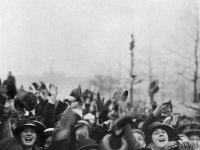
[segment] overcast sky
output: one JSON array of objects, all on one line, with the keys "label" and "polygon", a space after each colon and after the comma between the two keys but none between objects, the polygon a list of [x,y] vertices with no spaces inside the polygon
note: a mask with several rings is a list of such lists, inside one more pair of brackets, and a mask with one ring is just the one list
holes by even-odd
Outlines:
[{"label": "overcast sky", "polygon": [[117,68],[121,65],[124,70],[129,69],[129,53],[129,44],[131,40],[130,33],[134,33],[136,41],[136,49],[137,59],[142,59],[142,51],[148,47],[148,40],[155,36],[156,38],[156,43],[161,43],[162,46],[169,42],[170,33],[176,33],[181,38],[180,32],[184,29],[190,29],[184,26],[191,20],[190,11],[194,9],[195,0],[8,0],[1,0],[0,5],[0,75],[5,75],[10,70],[15,74],[28,74],[39,75],[49,70],[51,66],[58,72],[63,72],[68,76],[91,76],[98,73],[104,74]]}]

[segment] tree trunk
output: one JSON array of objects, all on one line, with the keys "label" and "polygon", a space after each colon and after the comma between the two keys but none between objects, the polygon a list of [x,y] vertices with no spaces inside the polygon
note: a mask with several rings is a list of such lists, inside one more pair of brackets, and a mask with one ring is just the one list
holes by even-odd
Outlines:
[{"label": "tree trunk", "polygon": [[198,54],[199,38],[199,22],[198,7],[197,9],[197,29],[195,42],[194,53],[194,62],[195,68],[194,73],[193,84],[194,88],[193,99],[194,97],[193,102],[198,102],[198,95],[197,90],[198,74],[198,69],[199,65],[198,58]]}]

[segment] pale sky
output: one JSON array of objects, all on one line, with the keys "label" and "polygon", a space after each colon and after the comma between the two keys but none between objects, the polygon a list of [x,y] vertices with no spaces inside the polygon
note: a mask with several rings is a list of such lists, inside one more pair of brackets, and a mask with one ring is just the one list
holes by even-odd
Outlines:
[{"label": "pale sky", "polygon": [[[184,39],[181,33],[185,31],[190,32],[190,23],[192,20],[191,13],[194,9],[195,4],[195,0],[0,0],[0,75],[6,75],[10,69],[15,74],[29,74],[39,75],[49,70],[50,66],[53,66],[55,71],[59,72],[63,72],[68,76],[92,76],[95,74],[102,74],[120,69],[124,72],[129,69],[130,59],[129,44],[131,40],[130,36],[133,32],[136,40],[135,48],[136,54],[136,61],[139,62],[147,58],[142,56],[146,53],[145,49],[149,48],[149,39],[153,39],[154,53],[160,53],[164,54],[162,58],[166,57],[168,54],[160,50],[166,45],[170,47],[177,46],[176,40],[181,41]],[[179,46],[180,50],[184,46]],[[175,34],[175,38],[171,35]]]}]

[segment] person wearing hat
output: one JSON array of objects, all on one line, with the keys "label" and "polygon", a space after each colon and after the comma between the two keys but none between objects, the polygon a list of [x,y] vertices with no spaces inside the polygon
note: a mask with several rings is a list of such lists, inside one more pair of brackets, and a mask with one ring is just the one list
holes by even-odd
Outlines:
[{"label": "person wearing hat", "polygon": [[145,135],[146,148],[148,149],[159,150],[168,149],[177,148],[179,144],[178,141],[178,135],[177,135],[172,127],[168,125],[166,125],[158,121],[161,116],[162,113],[166,113],[168,111],[169,107],[169,105],[165,103],[162,103],[161,105],[156,108],[153,112],[147,119],[144,123],[143,127],[142,129]]},{"label": "person wearing hat", "polygon": [[25,119],[27,120],[22,120],[17,123],[16,127],[13,131],[14,138],[12,138],[6,139],[0,142],[0,149],[3,150],[40,150],[41,143],[39,142],[42,140],[43,136],[43,131],[45,128],[45,126],[37,121],[29,120],[31,119]]},{"label": "person wearing hat", "polygon": [[54,128],[46,128],[48,129],[44,130],[44,137],[45,141],[44,145],[44,149],[47,150],[50,145],[52,141],[52,137],[53,139],[52,135],[53,137]]},{"label": "person wearing hat", "polygon": [[187,124],[183,132],[183,134],[187,136],[188,137],[190,141],[197,143],[200,143],[200,124],[195,122],[192,122],[194,123]]},{"label": "person wearing hat", "polygon": [[157,122],[153,122],[149,127],[148,132],[146,136],[146,140],[147,148],[152,148],[154,150],[160,150],[164,148],[170,144],[168,148],[167,149],[178,147],[178,143],[177,141],[173,141],[173,139],[176,135],[174,130],[171,126],[163,124],[164,123]]},{"label": "person wearing hat", "polygon": [[98,145],[95,140],[91,139],[89,136],[89,131],[91,127],[91,126],[87,121],[83,120],[79,120],[78,122],[77,120],[77,123],[75,127],[76,131],[76,141],[77,139],[76,146],[76,150],[96,150],[98,149]]},{"label": "person wearing hat", "polygon": [[91,127],[91,125],[89,124],[90,123],[84,120],[79,120],[75,126],[76,132],[76,137],[77,141],[81,141],[83,139],[88,139],[89,137],[89,131]]}]

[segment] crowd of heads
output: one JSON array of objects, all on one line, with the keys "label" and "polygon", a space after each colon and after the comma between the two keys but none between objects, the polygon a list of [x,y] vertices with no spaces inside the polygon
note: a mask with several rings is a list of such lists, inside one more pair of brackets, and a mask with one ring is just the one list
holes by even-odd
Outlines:
[{"label": "crowd of heads", "polygon": [[37,82],[35,81],[30,84],[29,89],[17,89],[15,84],[16,80],[14,76],[10,72],[6,80],[0,83],[0,150],[7,150],[75,150],[148,150],[176,150],[189,149],[194,150],[199,148],[200,140],[200,123],[197,118],[193,118],[175,112],[173,106],[173,102],[169,100],[157,106],[154,96],[159,90],[158,81],[156,80],[151,83],[148,91],[150,99],[150,105],[144,110],[140,109],[138,104],[135,108],[133,103],[128,100],[129,94],[128,90],[121,87],[116,87],[108,100],[100,95],[100,91],[96,93],[88,89],[82,90],[80,84],[77,88],[72,88],[71,92],[63,99],[56,98],[59,92],[57,85],[51,84],[48,87],[43,81]]}]

